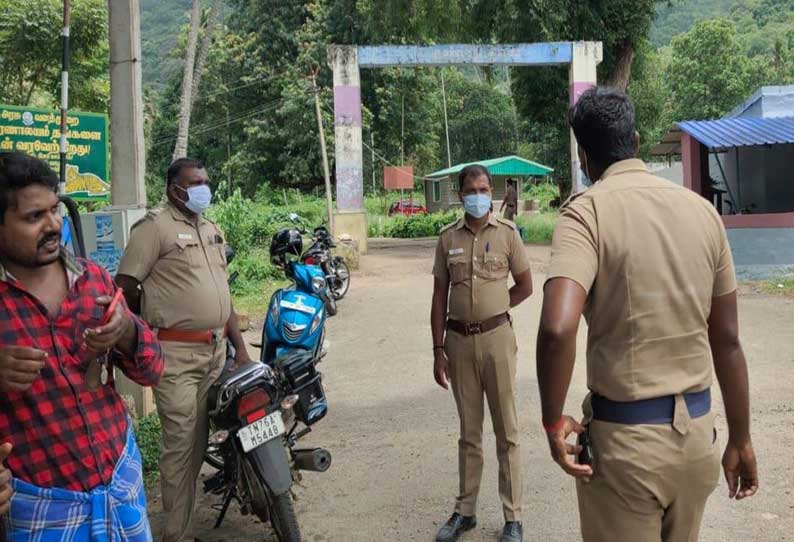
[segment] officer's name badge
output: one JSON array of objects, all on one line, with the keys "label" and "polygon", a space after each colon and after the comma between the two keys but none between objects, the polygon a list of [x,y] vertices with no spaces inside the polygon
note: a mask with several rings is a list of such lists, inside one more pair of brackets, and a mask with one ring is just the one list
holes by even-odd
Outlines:
[{"label": "officer's name badge", "polygon": [[464,253],[464,249],[462,248],[456,248],[454,249],[450,249],[448,253],[450,256]]},{"label": "officer's name badge", "polygon": [[181,240],[192,240],[193,238],[192,234],[180,233],[178,235],[178,239]]}]

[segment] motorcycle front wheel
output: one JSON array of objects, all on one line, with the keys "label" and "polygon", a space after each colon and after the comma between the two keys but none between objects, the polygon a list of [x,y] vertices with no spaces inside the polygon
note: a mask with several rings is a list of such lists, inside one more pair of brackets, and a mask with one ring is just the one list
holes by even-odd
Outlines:
[{"label": "motorcycle front wheel", "polygon": [[350,283],[350,272],[345,262],[340,260],[334,264],[335,266],[335,276],[331,279],[332,285],[331,290],[335,299],[340,300],[345,296],[349,289]]},{"label": "motorcycle front wheel", "polygon": [[338,311],[336,300],[332,293],[327,299],[325,303],[325,307],[327,312],[329,316],[335,316]]},{"label": "motorcycle front wheel", "polygon": [[270,517],[272,526],[279,542],[301,542],[301,535],[291,495],[288,491],[278,496],[270,495],[271,512]]}]

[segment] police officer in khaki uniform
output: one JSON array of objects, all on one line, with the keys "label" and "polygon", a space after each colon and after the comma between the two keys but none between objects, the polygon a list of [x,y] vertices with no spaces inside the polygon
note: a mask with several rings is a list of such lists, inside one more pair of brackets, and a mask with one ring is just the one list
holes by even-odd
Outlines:
[{"label": "police officer in khaki uniform", "polygon": [[[532,295],[532,283],[529,259],[514,223],[494,216],[491,211],[492,183],[488,172],[483,166],[473,165],[462,169],[459,178],[459,195],[466,212],[465,217],[443,230],[437,245],[434,269],[434,289],[431,318],[435,381],[445,389],[451,384],[460,419],[459,462],[460,487],[454,514],[438,532],[437,542],[454,541],[465,531],[476,527],[475,511],[483,465],[482,436],[485,397],[488,402],[496,438],[499,467],[499,489],[506,523],[500,541],[519,542],[522,538],[521,516],[522,486],[515,388],[517,346],[508,310]],[[516,285],[508,289],[508,273],[512,274]]]},{"label": "police officer in khaki uniform", "polygon": [[[566,202],[555,230],[538,340],[538,375],[545,426],[553,459],[577,480],[582,537],[587,542],[696,542],[706,501],[718,483],[720,458],[711,405],[712,369],[721,386],[729,432],[722,462],[730,496],[740,499],[754,495],[759,484],[749,428],[749,398],[746,363],[738,336],[736,283],[730,249],[721,218],[707,200],[689,190],[651,175],[642,161],[635,159],[639,144],[631,101],[623,92],[596,87],[586,92],[570,112],[570,123],[580,146],[580,159],[586,176],[597,181],[590,189]],[[583,313],[588,323],[587,372],[590,393],[585,401],[583,425],[562,413],[574,363],[578,324]],[[580,434],[579,445],[565,442],[571,432]]]},{"label": "police officer in khaki uniform", "polygon": [[211,197],[207,172],[199,161],[179,158],[167,171],[167,202],[163,208],[151,212],[134,226],[116,278],[129,303],[158,334],[165,358],[165,370],[159,385],[154,391],[163,433],[160,463],[163,504],[167,519],[162,537],[163,542],[194,541],[193,518],[197,479],[202,464],[208,436],[207,395],[210,386],[222,372],[225,359],[227,334],[236,350],[236,364],[250,361],[232,307],[227,274],[224,237],[219,228],[201,214],[208,208]]},{"label": "police officer in khaki uniform", "polygon": [[518,196],[515,185],[516,181],[512,179],[508,179],[506,182],[506,188],[504,198],[500,208],[500,212],[503,211],[503,216],[506,220],[513,221],[517,211],[518,203]]}]

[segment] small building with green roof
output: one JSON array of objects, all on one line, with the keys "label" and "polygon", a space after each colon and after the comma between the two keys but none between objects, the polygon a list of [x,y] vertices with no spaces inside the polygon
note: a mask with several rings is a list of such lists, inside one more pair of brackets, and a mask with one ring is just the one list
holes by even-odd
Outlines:
[{"label": "small building with green roof", "polygon": [[424,186],[426,199],[426,207],[429,212],[443,211],[461,205],[458,196],[458,176],[461,170],[467,166],[477,164],[481,165],[487,169],[493,178],[493,193],[494,209],[498,210],[505,193],[508,180],[515,180],[517,192],[519,196],[519,212],[525,208],[521,199],[524,183],[534,177],[544,177],[553,172],[552,168],[515,155],[511,155],[498,158],[460,164],[434,172],[425,176]]}]

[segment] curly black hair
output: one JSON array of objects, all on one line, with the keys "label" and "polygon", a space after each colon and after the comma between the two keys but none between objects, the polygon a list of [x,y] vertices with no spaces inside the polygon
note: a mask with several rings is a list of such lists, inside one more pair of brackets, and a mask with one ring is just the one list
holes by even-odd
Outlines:
[{"label": "curly black hair", "polygon": [[34,184],[38,184],[44,186],[57,194],[59,182],[59,177],[50,167],[47,162],[20,152],[0,152],[0,224],[3,223],[6,211],[10,207],[16,205],[15,192]]},{"label": "curly black hair", "polygon": [[630,98],[622,91],[607,87],[593,87],[583,93],[576,104],[570,108],[568,118],[578,143],[584,150],[589,158],[602,166],[607,167],[616,162],[634,157],[636,152],[635,143],[635,110]]},{"label": "curly black hair", "polygon": [[460,172],[458,177],[459,191],[463,192],[463,188],[467,179],[471,178],[476,179],[484,174],[487,177],[489,185],[493,185],[492,177],[487,168],[479,164],[472,164],[463,168]]}]

